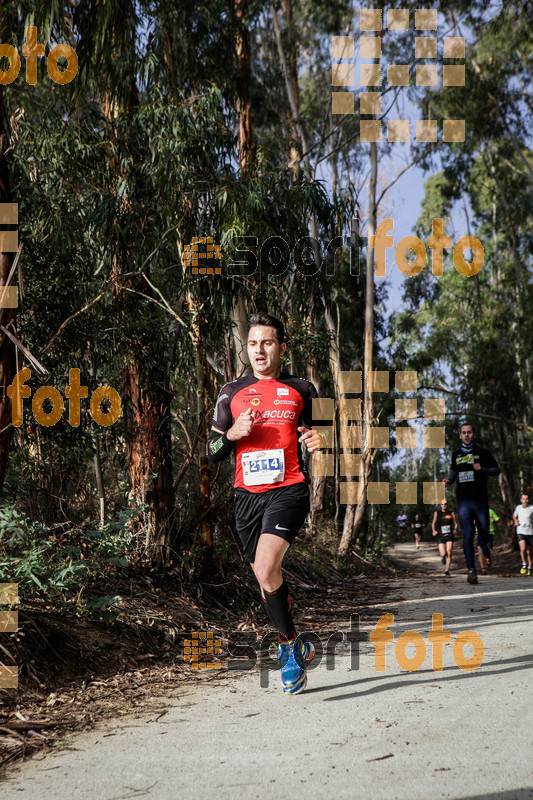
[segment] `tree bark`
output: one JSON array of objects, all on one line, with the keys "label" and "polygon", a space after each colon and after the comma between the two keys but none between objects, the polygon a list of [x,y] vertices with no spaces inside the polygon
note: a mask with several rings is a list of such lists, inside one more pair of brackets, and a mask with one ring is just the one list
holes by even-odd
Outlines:
[{"label": "tree bark", "polygon": [[[340,355],[340,348],[337,328],[334,321],[331,310],[326,304],[324,313],[325,323],[329,338],[328,342],[330,367],[333,379],[335,399],[335,406],[338,411],[339,420],[345,419],[345,384],[343,379]],[[344,450],[340,445],[339,440],[339,454],[344,453]],[[333,422],[334,432],[336,425],[335,418]],[[340,471],[336,468],[336,475]],[[337,523],[337,513],[336,515],[336,525]],[[336,485],[336,493],[338,487]]]},{"label": "tree bark", "polygon": [[254,165],[256,148],[254,142],[249,100],[249,90],[251,74],[250,61],[250,47],[248,31],[244,20],[247,10],[248,0],[233,0],[237,27],[236,51],[237,59],[237,77],[236,96],[237,128],[239,159],[242,173],[245,177],[250,174]]},{"label": "tree bark", "polygon": [[237,294],[234,299],[231,310],[232,332],[234,355],[234,369],[236,377],[240,377],[250,365],[247,350],[247,339],[248,317],[242,294]]},{"label": "tree bark", "polygon": [[[249,103],[250,83],[251,77],[249,36],[245,21],[248,0],[232,0],[237,24],[236,54],[237,60],[237,77],[235,91],[235,102],[237,114],[237,137],[239,161],[243,178],[247,178],[252,174],[255,163],[256,151]],[[240,287],[236,285],[236,292],[231,308],[232,334],[234,350],[234,372],[236,377],[241,376],[249,365],[247,350],[247,328],[248,316]]]},{"label": "tree bark", "polygon": [[211,478],[209,464],[206,453],[208,430],[207,410],[208,404],[208,391],[205,356],[203,348],[201,310],[200,304],[190,291],[187,291],[187,298],[191,319],[190,334],[196,356],[196,395],[200,482],[200,506],[199,510],[200,524],[200,543],[202,548],[201,561],[201,573],[204,580],[211,581],[212,577],[212,553],[213,541],[210,512],[211,506]]},{"label": "tree bark", "polygon": [[[149,381],[143,372],[147,345],[153,346],[153,337],[148,343],[142,335],[127,342],[127,352],[120,353],[123,388],[123,405],[126,422],[126,445],[130,482],[129,500],[131,504],[144,506],[132,523],[132,529],[140,535],[144,533],[144,543],[148,558],[158,568],[164,564],[173,540],[173,491],[171,449],[171,428],[169,378],[167,370]],[[113,268],[115,276],[113,302],[118,325],[126,327],[126,321],[136,312],[131,293],[123,291],[122,287],[135,288],[150,296],[151,289],[141,276],[133,287],[132,278],[124,278],[122,274],[129,271],[129,256],[135,244],[131,241],[115,256]],[[139,107],[139,94],[135,78],[132,74],[123,103],[123,111],[131,115]],[[107,117],[114,116],[112,109],[117,107],[115,99],[105,92],[103,104]],[[120,13],[125,20],[131,16],[131,0],[122,0]],[[115,22],[110,39],[120,41],[120,34]],[[128,46],[134,47],[133,34]],[[120,171],[117,163],[116,174]]]},{"label": "tree bark", "polygon": [[[15,345],[6,335],[0,332],[0,462],[0,490],[4,483],[6,474],[10,444],[13,433],[13,427],[11,423],[11,401],[7,395],[7,387],[12,383],[16,369]],[[3,97],[3,87],[0,85],[0,203],[7,203],[12,201],[10,175],[5,152],[9,144]],[[8,278],[12,262],[11,254],[0,252],[0,286],[5,286]],[[16,309],[4,308],[0,310],[0,318],[5,327],[16,318]]]},{"label": "tree bark", "polygon": [[[288,66],[289,78],[295,103],[297,114],[299,117],[299,86],[297,60],[297,40],[295,34],[293,8],[293,0],[284,0],[283,4],[287,23],[288,35]],[[294,178],[298,177],[300,166],[300,160],[302,153],[296,122],[289,108],[287,109],[287,116],[291,132],[291,139],[289,144],[290,152],[290,165]]]},{"label": "tree bark", "polygon": [[170,394],[164,387],[152,382],[148,390],[141,380],[140,358],[133,363],[129,362],[123,371],[125,407],[127,418],[127,434],[126,447],[128,459],[130,483],[129,499],[132,504],[144,506],[134,523],[134,529],[144,533],[144,544],[149,560],[157,566],[163,566],[172,540],[173,527],[172,500],[172,463],[171,459]]},{"label": "tree bark", "polygon": [[106,500],[103,473],[101,460],[100,443],[97,433],[94,437],[95,450],[95,454],[93,459],[97,489],[97,493],[99,501],[99,505],[100,527],[103,528],[105,524],[106,508]]},{"label": "tree bark", "polygon": [[[362,442],[362,459],[358,506],[347,505],[341,541],[339,547],[339,555],[348,555],[363,521],[368,502],[368,484],[371,474],[375,451],[371,446],[372,428],[374,424],[374,409],[372,387],[374,332],[374,306],[375,298],[374,275],[374,248],[369,246],[366,255],[366,285],[365,308],[364,349],[363,419]],[[370,146],[371,170],[369,193],[369,207],[368,230],[369,243],[375,234],[377,217],[376,196],[378,161],[376,143],[372,142]]]},{"label": "tree bark", "polygon": [[[309,518],[309,533],[312,534],[318,525],[323,521],[324,511],[324,499],[326,484],[326,476],[311,476],[311,512]],[[319,396],[321,396],[321,381],[317,366],[316,358],[313,357],[309,359],[307,366],[307,379],[313,383],[317,391]],[[313,324],[313,313],[311,312],[308,319],[309,328],[316,330],[316,325]]]},{"label": "tree bark", "polygon": [[496,428],[499,441],[501,457],[498,459],[501,471],[499,478],[499,487],[504,509],[504,518],[507,522],[505,529],[509,544],[516,545],[515,526],[511,521],[513,512],[516,505],[514,498],[519,498],[520,488],[517,484],[515,467],[516,463],[517,443],[516,428],[502,421]]}]

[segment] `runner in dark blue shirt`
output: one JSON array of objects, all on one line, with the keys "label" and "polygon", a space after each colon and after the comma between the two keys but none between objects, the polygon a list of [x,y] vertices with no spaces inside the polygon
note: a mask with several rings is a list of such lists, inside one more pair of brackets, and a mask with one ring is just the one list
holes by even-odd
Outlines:
[{"label": "runner in dark blue shirt", "polygon": [[478,584],[475,566],[474,543],[475,525],[477,528],[479,545],[489,567],[491,566],[489,505],[487,487],[488,477],[500,475],[500,469],[496,460],[488,450],[482,447],[476,442],[473,426],[469,423],[464,423],[460,430],[461,448],[453,452],[449,476],[442,481],[446,487],[456,481],[457,511],[463,534],[463,546],[468,572],[468,583]]}]

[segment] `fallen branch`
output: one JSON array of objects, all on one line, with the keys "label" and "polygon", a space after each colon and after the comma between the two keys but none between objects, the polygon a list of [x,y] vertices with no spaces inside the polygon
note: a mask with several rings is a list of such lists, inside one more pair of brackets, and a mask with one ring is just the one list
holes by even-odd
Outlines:
[{"label": "fallen branch", "polygon": [[25,720],[26,721],[19,720],[14,720],[0,723],[0,730],[7,730],[11,732],[19,730],[48,729],[71,724],[69,721]]},{"label": "fallen branch", "polygon": [[352,553],[356,558],[375,569],[382,569],[384,568],[390,570],[388,571],[393,571],[388,567],[383,567],[383,565],[379,565],[371,562],[365,559],[355,552],[355,550],[351,550]]},{"label": "fallen branch", "polygon": [[70,322],[77,317],[89,309],[102,298],[107,291],[113,279],[109,279],[104,286],[104,289],[94,298],[81,309],[69,316],[61,325],[58,330],[43,349],[42,352],[46,352],[50,347],[54,341],[63,331]]},{"label": "fallen branch", "polygon": [[34,368],[41,372],[44,375],[48,375],[49,371],[42,365],[18,339],[14,334],[10,332],[7,328],[0,324],[0,328],[3,332],[28,359]]}]

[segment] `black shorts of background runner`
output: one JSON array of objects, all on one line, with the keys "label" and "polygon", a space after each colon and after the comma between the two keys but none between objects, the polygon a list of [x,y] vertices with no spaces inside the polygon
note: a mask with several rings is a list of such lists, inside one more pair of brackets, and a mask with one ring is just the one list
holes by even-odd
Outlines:
[{"label": "black shorts of background runner", "polygon": [[533,547],[533,535],[525,534],[517,534],[517,539],[519,543],[521,540],[525,541],[526,545],[530,547]]},{"label": "black shorts of background runner", "polygon": [[242,542],[245,556],[250,563],[254,563],[257,544],[261,533],[270,533],[279,536],[291,544],[302,526],[310,509],[309,487],[304,483],[299,483],[260,493],[252,493],[240,488],[235,489],[235,510],[237,531]]},{"label": "black shorts of background runner", "polygon": [[450,542],[448,541],[454,542],[456,537],[453,533],[450,533],[446,534],[438,534],[437,539],[437,543],[443,543]]},{"label": "black shorts of background runner", "polygon": [[[488,545],[491,550],[493,549],[493,534],[489,534]],[[474,542],[475,547],[479,547],[479,537],[476,535]]]}]

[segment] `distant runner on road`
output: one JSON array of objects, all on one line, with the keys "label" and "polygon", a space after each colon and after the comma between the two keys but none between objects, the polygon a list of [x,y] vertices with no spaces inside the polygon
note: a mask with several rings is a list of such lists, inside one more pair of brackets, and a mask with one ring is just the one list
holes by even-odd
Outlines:
[{"label": "distant runner on road", "polygon": [[308,381],[280,371],[280,360],[286,349],[283,324],[270,314],[256,314],[250,317],[247,348],[253,373],[224,385],[218,396],[207,444],[207,457],[212,462],[220,461],[235,451],[236,463],[234,480],[236,524],[245,554],[259,583],[265,608],[278,632],[279,647],[277,656],[280,662],[283,692],[296,695],[305,688],[307,680],[305,667],[314,655],[314,646],[297,636],[292,618],[290,593],[281,570],[284,555],[303,524],[310,508],[307,471],[302,456],[302,443],[311,453],[325,446],[324,437],[312,429],[312,399],[318,396],[314,385]]},{"label": "distant runner on road", "polygon": [[402,540],[405,536],[407,531],[408,519],[406,514],[403,512],[397,516],[396,520],[398,527],[398,531],[399,539]]},{"label": "distant runner on road", "polygon": [[[521,504],[516,506],[513,516],[519,545],[522,562],[520,573],[529,575],[533,575],[533,505],[530,505],[528,494],[524,493],[521,496]],[[527,565],[526,562],[526,551],[527,553]]]},{"label": "distant runner on road", "polygon": [[468,573],[467,581],[472,584],[478,583],[475,566],[474,543],[475,524],[477,525],[479,545],[489,568],[492,562],[489,544],[489,512],[487,482],[489,476],[496,476],[500,474],[499,465],[491,453],[476,442],[473,426],[469,423],[464,423],[460,430],[461,447],[453,452],[449,476],[442,481],[446,487],[457,481],[456,493],[458,517],[463,533],[463,547]]},{"label": "distant runner on road", "polygon": [[[489,545],[491,553],[491,558],[492,560],[492,555],[495,529],[494,523],[498,523],[500,519],[496,513],[492,508],[489,508]],[[481,568],[481,574],[487,574],[486,561],[479,546],[479,540],[476,535],[475,543]]]},{"label": "distant runner on road", "polygon": [[413,529],[416,547],[416,549],[419,549],[422,532],[423,532],[424,524],[419,513],[417,512],[411,525],[412,529]]},{"label": "distant runner on road", "polygon": [[457,525],[454,512],[448,509],[448,505],[445,499],[435,511],[432,523],[432,535],[438,537],[437,541],[442,563],[445,567],[444,575],[449,576],[449,572],[452,558],[453,544],[457,531]]}]

